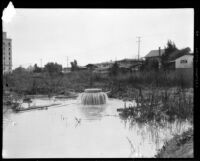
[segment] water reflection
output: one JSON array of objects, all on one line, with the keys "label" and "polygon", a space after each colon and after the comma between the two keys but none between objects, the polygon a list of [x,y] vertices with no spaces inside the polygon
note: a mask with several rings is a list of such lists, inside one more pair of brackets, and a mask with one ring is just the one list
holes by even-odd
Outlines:
[{"label": "water reflection", "polygon": [[96,106],[92,105],[88,105],[84,106],[85,105],[81,106],[80,107],[79,109],[82,114],[83,114],[86,119],[91,120],[101,120],[105,113],[104,113],[107,106],[105,105],[94,105]]},{"label": "water reflection", "polygon": [[[168,140],[173,137],[173,134],[179,134],[186,130],[192,126],[188,121],[181,121],[177,120],[171,123],[164,121],[160,124],[153,122],[143,123],[128,119],[124,119],[115,116],[117,113],[116,109],[123,106],[123,101],[111,98],[107,105],[97,106],[84,106],[76,103],[76,100],[71,100],[63,101],[63,106],[49,108],[48,110],[37,110],[21,113],[12,113],[3,120],[4,124],[3,129],[3,145],[4,155],[11,158],[16,157],[28,157],[35,158],[33,157],[62,158],[71,157],[84,158],[97,157],[95,158],[108,157],[116,158],[125,157],[152,157],[156,154],[157,150],[161,148],[166,140]],[[40,102],[46,104],[45,100],[35,100],[36,103]],[[12,122],[17,123],[13,126]]]},{"label": "water reflection", "polygon": [[134,157],[153,157],[156,152],[164,145],[164,142],[170,139],[176,134],[180,134],[187,130],[187,129],[191,127],[191,124],[186,120],[174,120],[176,121],[169,123],[171,122],[163,121],[163,124],[153,121],[146,123],[142,123],[134,121],[131,119],[124,119],[123,121],[126,126],[124,127],[129,131],[128,136],[129,140],[128,141],[130,144],[135,145],[134,148],[134,153],[131,147],[131,156]]}]

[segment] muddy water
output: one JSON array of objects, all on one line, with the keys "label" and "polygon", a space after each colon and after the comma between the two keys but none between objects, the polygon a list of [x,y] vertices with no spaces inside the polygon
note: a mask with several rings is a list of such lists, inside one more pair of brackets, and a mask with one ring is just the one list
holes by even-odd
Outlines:
[{"label": "muddy water", "polygon": [[[88,157],[102,158],[109,157],[115,158],[126,157],[154,157],[158,149],[162,147],[164,142],[172,138],[173,134],[179,134],[188,129],[191,125],[186,121],[182,122],[176,121],[173,123],[166,123],[164,127],[156,126],[152,123],[145,124],[131,123],[129,121],[120,119],[116,110],[116,108],[122,107],[125,105],[122,101],[115,99],[110,99],[106,105],[100,106],[83,106],[76,100],[71,99],[67,100],[57,100],[56,103],[61,103],[61,105],[50,107],[46,110],[35,110],[17,113],[11,113],[4,116],[3,123],[3,158],[66,158],[70,157],[81,158]],[[36,105],[52,103],[56,100],[40,99],[35,99],[33,103]]]}]

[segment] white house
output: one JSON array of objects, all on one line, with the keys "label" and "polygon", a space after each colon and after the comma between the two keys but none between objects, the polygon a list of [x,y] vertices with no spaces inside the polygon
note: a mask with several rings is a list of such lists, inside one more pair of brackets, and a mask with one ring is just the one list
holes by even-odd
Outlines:
[{"label": "white house", "polygon": [[175,68],[177,69],[182,68],[186,69],[187,68],[193,68],[193,54],[188,54],[183,56],[182,56],[176,59],[175,62]]}]

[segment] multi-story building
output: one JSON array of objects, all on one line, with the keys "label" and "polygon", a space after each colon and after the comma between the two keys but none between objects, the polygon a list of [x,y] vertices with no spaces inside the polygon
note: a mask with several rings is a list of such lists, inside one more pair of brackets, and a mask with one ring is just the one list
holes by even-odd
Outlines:
[{"label": "multi-story building", "polygon": [[3,32],[3,46],[2,44],[3,48],[3,75],[4,73],[8,73],[12,72],[12,40],[13,39],[7,38],[7,33],[5,32]]}]

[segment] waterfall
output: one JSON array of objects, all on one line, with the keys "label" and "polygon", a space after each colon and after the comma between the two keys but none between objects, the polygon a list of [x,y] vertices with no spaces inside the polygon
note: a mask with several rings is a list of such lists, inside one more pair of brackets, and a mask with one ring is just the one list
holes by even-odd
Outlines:
[{"label": "waterfall", "polygon": [[85,105],[97,105],[106,104],[107,99],[108,99],[107,95],[104,91],[103,93],[102,90],[97,88],[93,88],[91,89],[85,89],[84,93],[81,93],[80,97],[81,101],[82,104]]}]

